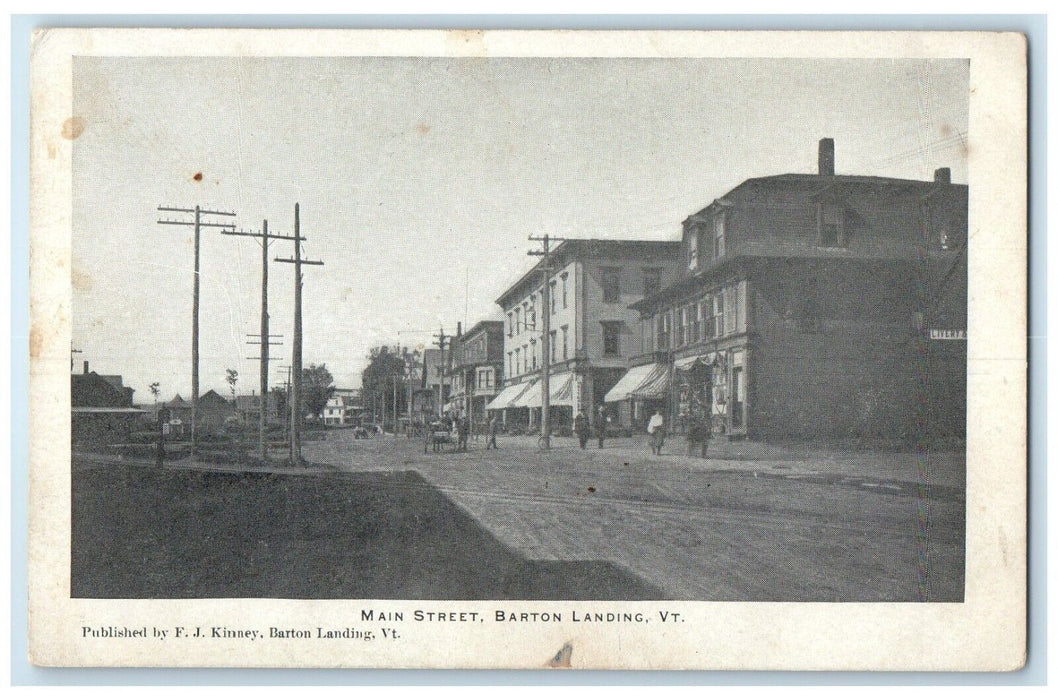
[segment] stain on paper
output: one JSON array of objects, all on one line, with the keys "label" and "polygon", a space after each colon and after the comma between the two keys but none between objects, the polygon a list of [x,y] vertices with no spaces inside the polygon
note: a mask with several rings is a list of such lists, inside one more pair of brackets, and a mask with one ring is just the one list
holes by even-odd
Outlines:
[{"label": "stain on paper", "polygon": [[203,178],[203,176],[202,172],[198,172],[194,175],[193,175],[192,179],[197,182],[201,182]]},{"label": "stain on paper", "polygon": [[87,292],[92,289],[93,283],[91,276],[76,269],[71,269],[71,283],[74,290],[80,292]]},{"label": "stain on paper", "polygon": [[573,648],[571,644],[567,642],[555,655],[547,664],[548,667],[553,668],[572,668],[571,661]]},{"label": "stain on paper", "polygon": [[29,336],[29,345],[30,357],[35,360],[39,358],[42,350],[43,342],[43,335],[37,326],[33,325],[30,329]]},{"label": "stain on paper", "polygon": [[62,137],[72,141],[77,138],[84,132],[84,123],[82,118],[76,116],[72,116],[64,121],[61,131]]}]

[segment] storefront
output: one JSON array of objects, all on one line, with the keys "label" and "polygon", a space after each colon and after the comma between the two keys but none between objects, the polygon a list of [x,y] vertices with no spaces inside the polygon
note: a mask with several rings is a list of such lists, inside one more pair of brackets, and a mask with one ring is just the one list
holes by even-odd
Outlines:
[{"label": "storefront", "polygon": [[529,415],[528,408],[521,401],[522,397],[535,386],[535,382],[529,381],[510,385],[504,388],[486,407],[486,411],[501,411],[501,419],[505,427],[510,428],[514,426],[525,427],[529,422]]},{"label": "storefront", "polygon": [[629,369],[605,396],[604,401],[609,404],[628,402],[631,427],[635,430],[644,430],[649,417],[657,410],[661,410],[664,414],[668,414],[670,371],[668,363],[654,363],[637,366]]},{"label": "storefront", "polygon": [[[575,402],[577,384],[575,375],[571,372],[560,372],[549,377],[549,422],[552,430],[559,426],[571,427]],[[542,407],[542,382],[538,380],[532,388],[518,399],[518,405],[524,405],[531,410],[530,425],[539,426]]]},{"label": "storefront", "polygon": [[744,347],[678,358],[674,361],[675,377],[674,390],[675,412],[674,428],[679,432],[684,432],[696,421],[701,422],[707,419],[714,437],[722,435],[744,436],[746,432],[746,352]]}]

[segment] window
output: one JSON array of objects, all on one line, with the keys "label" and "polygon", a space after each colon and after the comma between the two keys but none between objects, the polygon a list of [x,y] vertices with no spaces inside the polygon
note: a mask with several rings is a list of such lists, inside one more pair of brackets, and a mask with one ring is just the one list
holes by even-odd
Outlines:
[{"label": "window", "polygon": [[610,267],[604,267],[601,271],[601,279],[604,303],[616,303],[620,301],[620,268]]},{"label": "window", "polygon": [[648,268],[643,270],[643,297],[650,297],[660,291],[661,287],[661,280],[662,270],[655,268]]},{"label": "window", "polygon": [[819,243],[821,247],[839,248],[845,246],[844,213],[841,207],[831,204],[820,204],[818,208]]},{"label": "window", "polygon": [[513,313],[508,313],[508,337],[512,337],[514,333],[514,326]]},{"label": "window", "polygon": [[713,295],[713,315],[714,319],[713,336],[715,338],[723,337],[724,331],[724,301],[722,293],[718,292]]},{"label": "window", "polygon": [[568,296],[567,292],[568,282],[568,273],[564,273],[561,275],[562,289],[562,308],[564,309],[568,308]]},{"label": "window", "polygon": [[667,311],[660,314],[657,319],[657,349],[662,350],[669,349],[669,345],[671,338],[671,329],[670,312]]},{"label": "window", "polygon": [[732,286],[724,289],[723,292],[726,312],[724,326],[724,334],[727,335],[734,333],[736,328],[736,320],[738,315],[737,296],[736,287]]},{"label": "window", "polygon": [[720,212],[715,215],[714,222],[713,258],[718,259],[724,256],[726,251],[726,232],[725,230],[726,216],[725,212]]},{"label": "window", "polygon": [[508,351],[507,355],[507,359],[506,370],[505,374],[509,377],[514,375],[514,366],[512,361],[513,353]]},{"label": "window", "polygon": [[537,346],[535,338],[531,340],[532,351],[531,349],[532,361],[532,370],[536,372],[537,366]]},{"label": "window", "polygon": [[516,308],[514,312],[515,316],[515,334],[520,334],[522,331],[520,309]]},{"label": "window", "polygon": [[736,316],[736,332],[745,332],[747,327],[747,321],[748,311],[746,307],[746,281],[740,281],[736,286],[736,294],[735,301],[738,312]]},{"label": "window", "polygon": [[695,303],[688,306],[687,313],[691,320],[688,342],[697,342],[702,340],[701,333],[701,320],[700,315],[701,313],[700,304]]},{"label": "window", "polygon": [[689,228],[688,245],[688,270],[694,270],[698,268],[699,260],[699,237],[697,228]]},{"label": "window", "polygon": [[676,312],[677,316],[676,329],[676,337],[674,347],[680,347],[686,344],[687,340],[686,335],[686,310],[681,307]]},{"label": "window", "polygon": [[699,320],[701,328],[700,333],[701,340],[707,340],[714,337],[713,302],[711,296],[705,296],[699,301],[698,306]]},{"label": "window", "polygon": [[603,332],[603,352],[605,356],[615,356],[620,355],[620,322],[602,322]]},{"label": "window", "polygon": [[551,280],[550,285],[550,295],[549,299],[551,316],[556,313],[556,286],[557,282]]},{"label": "window", "polygon": [[[524,369],[525,373],[529,371],[530,361],[530,355],[529,348],[528,344],[523,345]],[[535,363],[535,356],[534,358],[533,358]]]},{"label": "window", "polygon": [[550,362],[556,362],[556,353],[557,331],[552,330],[550,333],[550,341],[549,346]]},{"label": "window", "polygon": [[521,367],[521,353],[520,349],[515,349],[515,367],[516,371],[515,374],[518,375],[522,374]]},{"label": "window", "polygon": [[562,356],[563,360],[568,359],[568,326],[561,326],[562,336]]},{"label": "window", "polygon": [[529,302],[523,302],[523,308],[524,330],[529,331],[535,326],[535,322],[532,327],[530,324],[530,309]]}]

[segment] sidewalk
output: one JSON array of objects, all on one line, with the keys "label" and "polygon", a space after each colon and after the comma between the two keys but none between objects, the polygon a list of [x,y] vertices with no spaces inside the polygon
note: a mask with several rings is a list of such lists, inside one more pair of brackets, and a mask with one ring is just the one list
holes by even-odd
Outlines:
[{"label": "sidewalk", "polygon": [[[608,438],[600,452],[596,439],[590,440],[585,452],[611,454],[625,462],[638,461],[654,461],[693,471],[729,471],[762,472],[796,476],[820,475],[870,478],[882,480],[947,486],[965,488],[965,452],[952,450],[920,453],[910,451],[850,450],[816,444],[798,444],[786,445],[742,440],[730,441],[725,438],[710,441],[705,459],[700,456],[700,446],[690,456],[684,436],[671,436],[666,440],[661,456],[651,455],[647,436]],[[539,453],[537,436],[516,436],[500,438],[500,448]],[[576,438],[556,438],[552,439],[552,452],[565,452],[573,456],[580,451]],[[470,447],[473,452],[476,446],[472,440]]]}]

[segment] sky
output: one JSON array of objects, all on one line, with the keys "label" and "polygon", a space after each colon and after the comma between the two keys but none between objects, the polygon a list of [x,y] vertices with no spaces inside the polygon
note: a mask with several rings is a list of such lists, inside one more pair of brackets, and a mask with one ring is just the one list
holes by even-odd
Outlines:
[{"label": "sky", "polygon": [[[938,167],[951,167],[953,182],[967,183],[969,65],[966,61],[789,59],[183,58],[77,57],[74,61],[74,112],[85,126],[73,149],[73,345],[96,372],[122,375],[138,402],[151,402],[148,385],[158,381],[162,399],[191,394],[192,228],[157,224],[159,205],[234,211],[239,229],[292,233],[295,202],[299,203],[304,255],[326,264],[304,268],[304,363],[326,363],[339,387],[358,387],[370,347],[382,344],[423,347],[443,325],[446,332],[502,316],[494,300],[533,265],[529,235],[678,241],[682,220],[748,178],[784,173],[815,173],[819,138],[834,137],[837,173],[929,180]],[[239,371],[239,394],[258,389],[257,347],[244,344],[260,323],[261,253],[256,239],[225,236],[208,227],[201,238],[200,386],[227,395],[226,368]],[[292,355],[293,266],[273,263],[268,270],[271,331],[285,336],[273,351],[272,385],[282,384]],[[269,258],[292,256],[292,242],[275,241]]]}]

